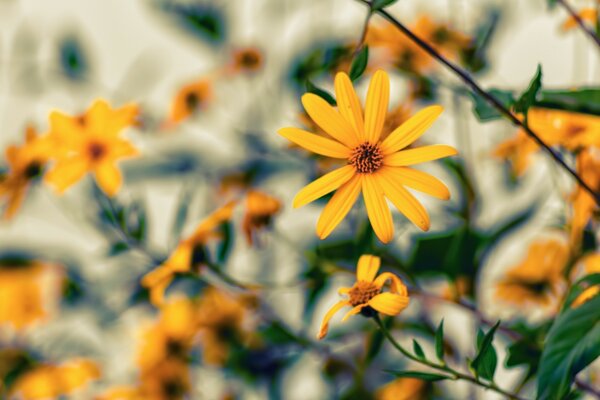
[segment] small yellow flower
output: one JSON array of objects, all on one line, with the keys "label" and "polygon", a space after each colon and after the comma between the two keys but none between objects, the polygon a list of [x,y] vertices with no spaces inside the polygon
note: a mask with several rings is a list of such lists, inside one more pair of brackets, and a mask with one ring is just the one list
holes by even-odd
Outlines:
[{"label": "small yellow flower", "polygon": [[57,163],[45,176],[45,181],[54,187],[60,194],[78,181],[88,172],[94,173],[97,184],[108,196],[114,196],[119,190],[122,184],[122,176],[116,165],[118,159],[135,156],[139,153],[130,142],[120,137],[121,131],[125,128],[134,124],[138,111],[137,105],[128,105],[118,109],[112,109],[105,100],[97,100],[87,111],[83,116],[77,117],[68,116],[59,112],[53,112],[50,116],[51,129],[50,134],[57,144]]},{"label": "small yellow flower", "polygon": [[264,63],[263,55],[259,48],[253,47],[244,48],[233,50],[233,61],[229,69],[233,72],[255,72],[261,69]]},{"label": "small yellow flower", "polygon": [[110,389],[100,395],[95,397],[95,400],[146,400],[141,391],[138,387],[132,386],[117,386]]},{"label": "small yellow flower", "polygon": [[141,372],[140,380],[140,391],[143,395],[143,399],[148,400],[182,400],[188,398],[192,385],[191,386],[190,368],[188,364],[178,360],[168,359],[162,362],[151,370]]},{"label": "small yellow flower", "polygon": [[181,241],[177,247],[166,261],[155,269],[143,276],[141,284],[150,290],[150,301],[155,305],[160,305],[163,301],[165,291],[173,279],[175,274],[193,271],[198,273],[200,268],[207,260],[205,258],[205,246],[210,239],[219,237],[219,233],[216,231],[219,226],[231,218],[236,202],[231,202],[217,210],[200,223],[192,235]]},{"label": "small yellow flower", "polygon": [[[570,197],[573,207],[573,211],[570,219],[571,231],[570,239],[572,246],[577,247],[580,245],[583,232],[587,224],[592,218],[597,207],[596,201],[588,192],[578,185],[574,190]],[[582,151],[577,154],[576,165],[577,174],[596,192],[600,189],[600,157],[597,149],[590,148]]]},{"label": "small yellow flower", "polygon": [[249,245],[252,245],[257,231],[270,225],[273,216],[279,212],[281,208],[281,202],[276,198],[256,190],[249,190],[246,196],[245,205],[246,207],[242,225],[245,236]]},{"label": "small yellow flower", "polygon": [[370,221],[377,236],[384,244],[392,240],[394,231],[391,213],[387,203],[386,197],[412,222],[423,230],[428,230],[430,225],[429,217],[424,207],[404,186],[420,191],[441,199],[448,199],[450,195],[448,188],[439,180],[428,174],[408,167],[415,164],[457,154],[454,148],[444,145],[435,145],[403,150],[419,138],[442,112],[442,106],[432,106],[422,110],[395,130],[386,139],[381,140],[382,129],[385,123],[389,97],[389,78],[384,71],[378,70],[373,77],[367,95],[364,121],[361,106],[347,74],[339,72],[334,80],[339,110],[335,109],[319,96],[308,92],[301,98],[308,115],[334,139],[325,138],[297,128],[281,128],[279,134],[310,151],[333,158],[346,160],[346,165],[323,176],[302,189],[294,200],[294,207],[303,206],[333,191],[337,190],[323,211],[317,225],[317,235],[322,239],[326,238],[345,217],[362,191]]},{"label": "small yellow flower", "polygon": [[429,386],[426,381],[414,378],[398,378],[377,390],[375,397],[376,400],[424,400],[428,398],[427,390]]},{"label": "small yellow flower", "polygon": [[[346,306],[351,306],[352,308],[342,319],[343,322],[349,317],[363,311],[371,309],[386,315],[392,316],[397,315],[409,305],[409,298],[407,288],[397,276],[389,272],[385,272],[376,277],[380,264],[380,258],[372,255],[362,255],[359,260],[357,266],[357,282],[350,288],[341,288],[338,293],[349,296],[347,300],[342,300],[335,304],[327,313],[323,319],[320,330],[317,336],[320,340],[326,336],[330,319],[342,308]],[[388,280],[391,281],[390,292],[382,292],[383,287]]]},{"label": "small yellow flower", "polygon": [[204,109],[212,99],[214,95],[213,94],[212,82],[205,78],[199,80],[183,86],[177,93],[172,103],[170,114],[167,124],[168,126],[177,124],[188,118],[197,112]]},{"label": "small yellow flower", "polygon": [[9,146],[6,150],[6,158],[9,169],[6,175],[0,176],[0,199],[5,197],[7,201],[6,207],[4,211],[4,218],[9,219],[13,217],[20,207],[25,197],[28,187],[33,180],[41,176],[50,157],[52,156],[54,147],[48,135],[39,136],[33,127],[28,127],[26,133],[26,142],[21,146]]},{"label": "small yellow flower", "polygon": [[[598,20],[598,8],[585,8],[578,12],[578,16],[584,21],[589,23],[591,26],[595,26]],[[565,21],[561,27],[563,31],[569,31],[578,26],[577,20],[573,16],[569,16]]]},{"label": "small yellow flower", "polygon": [[565,288],[565,280],[563,272],[569,257],[569,250],[567,245],[562,241],[555,239],[537,241],[530,245],[526,258],[519,264],[509,270],[504,278],[496,286],[496,297],[501,300],[519,306],[531,304],[546,306],[557,300],[560,294]]}]

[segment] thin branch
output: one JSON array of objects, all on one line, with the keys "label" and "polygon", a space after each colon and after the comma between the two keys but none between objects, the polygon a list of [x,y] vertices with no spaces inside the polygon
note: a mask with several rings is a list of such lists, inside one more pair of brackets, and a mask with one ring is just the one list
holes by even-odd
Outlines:
[{"label": "thin branch", "polygon": [[571,6],[566,0],[557,0],[557,4],[558,3],[564,8],[577,23],[583,32],[589,37],[593,40],[600,50],[600,39],[592,29],[587,25],[585,23],[579,15]]},{"label": "thin branch", "polygon": [[[557,152],[550,147],[533,131],[510,110],[506,107],[493,95],[484,90],[465,70],[451,62],[426,42],[420,38],[404,25],[385,10],[381,9],[375,11],[386,19],[409,38],[430,55],[455,73],[465,84],[482,97],[491,105],[499,111],[509,120],[515,125],[520,127],[540,146],[569,174],[592,196],[597,204],[600,205],[600,196],[568,165]],[[357,0],[370,7],[371,3],[367,0]]]}]

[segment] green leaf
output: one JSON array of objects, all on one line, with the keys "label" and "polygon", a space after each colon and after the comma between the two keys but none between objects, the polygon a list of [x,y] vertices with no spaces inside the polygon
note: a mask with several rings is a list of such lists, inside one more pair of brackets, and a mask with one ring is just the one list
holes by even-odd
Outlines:
[{"label": "green leaf", "polygon": [[231,251],[233,244],[233,230],[231,222],[225,222],[221,224],[220,231],[222,235],[222,239],[218,246],[217,257],[218,262],[221,264],[225,262]]},{"label": "green leaf", "polygon": [[315,94],[320,97],[327,101],[327,102],[333,106],[337,105],[335,98],[329,93],[326,91],[316,86],[309,80],[307,80],[306,83],[306,88],[307,92]]},{"label": "green leaf", "polygon": [[351,65],[350,72],[349,76],[352,81],[356,81],[357,79],[361,77],[367,67],[369,55],[369,49],[367,45],[364,45],[360,51],[356,56],[353,61]]},{"label": "green leaf", "polygon": [[600,296],[596,296],[587,302],[574,309],[568,309],[557,317],[547,336],[540,363],[537,382],[537,399],[541,400],[552,399],[561,399],[568,393],[576,375],[600,356]]},{"label": "green leaf", "polygon": [[59,46],[60,66],[65,76],[74,81],[80,80],[85,77],[88,71],[89,64],[81,43],[79,39],[75,36],[68,36],[62,40]]},{"label": "green leaf", "polygon": [[438,374],[421,372],[417,371],[404,371],[388,370],[384,371],[399,377],[408,378],[414,378],[422,380],[431,382],[444,380],[449,379],[453,379],[452,377],[444,375]]},{"label": "green leaf", "polygon": [[399,0],[373,0],[371,6],[371,10],[374,12],[382,9],[393,4],[394,3],[398,1]]},{"label": "green leaf", "polygon": [[579,88],[566,90],[542,90],[537,103],[540,107],[553,108],[576,112],[591,114],[596,115],[600,115],[600,87],[583,87]]},{"label": "green leaf", "polygon": [[492,343],[495,332],[500,324],[499,320],[485,335],[479,329],[477,340],[478,348],[478,352],[474,360],[470,364],[471,367],[475,372],[477,376],[488,380],[492,381],[495,372],[497,361],[497,355]]},{"label": "green leaf", "polygon": [[413,340],[413,350],[416,356],[420,359],[425,360],[426,358],[425,354],[420,344],[414,339]]},{"label": "green leaf", "polygon": [[[375,330],[370,336],[367,345],[367,349],[365,359],[365,363],[366,365],[375,358],[382,348],[385,341],[385,336],[381,330]],[[389,325],[389,323],[386,324]]]},{"label": "green leaf", "polygon": [[587,289],[594,286],[600,285],[600,273],[596,273],[585,276],[576,282],[570,289],[562,308],[563,311],[571,307],[571,304]]},{"label": "green leaf", "polygon": [[514,110],[519,113],[522,113],[526,116],[528,109],[536,104],[536,100],[541,89],[542,71],[541,65],[538,65],[535,75],[531,81],[527,89],[519,98],[514,105]]},{"label": "green leaf", "polygon": [[442,319],[435,333],[435,346],[436,354],[437,358],[441,361],[444,361],[444,320]]},{"label": "green leaf", "polygon": [[129,250],[129,245],[125,242],[120,242],[122,241],[112,244],[112,245],[108,252],[109,257],[110,256],[116,256],[128,250]]},{"label": "green leaf", "polygon": [[[473,102],[473,111],[480,122],[486,122],[502,118],[501,112],[478,94],[474,92],[468,92]],[[514,95],[511,91],[498,89],[489,89],[489,93],[495,97],[501,104],[507,108],[510,108],[515,101]]]},{"label": "green leaf", "polygon": [[546,0],[547,2],[548,7],[551,9],[556,6],[557,0]]}]

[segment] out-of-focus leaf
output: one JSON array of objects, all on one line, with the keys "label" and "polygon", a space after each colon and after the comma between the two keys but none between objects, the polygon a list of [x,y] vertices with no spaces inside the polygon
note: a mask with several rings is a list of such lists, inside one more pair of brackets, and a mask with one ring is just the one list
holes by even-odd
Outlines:
[{"label": "out-of-focus leaf", "polygon": [[429,102],[435,102],[438,96],[438,90],[439,84],[434,80],[430,78],[425,76],[417,75],[410,78],[410,82],[412,95],[421,100]]},{"label": "out-of-focus leaf", "polygon": [[514,105],[514,109],[516,112],[524,114],[526,116],[529,108],[536,105],[536,101],[542,85],[542,70],[541,65],[538,65],[536,72],[529,85],[525,92],[524,91]]},{"label": "out-of-focus leaf", "polygon": [[309,257],[309,269],[304,274],[304,278],[308,281],[307,288],[306,299],[304,309],[304,317],[311,315],[315,305],[318,300],[327,286],[328,274],[323,270],[320,262],[316,258],[312,261]]},{"label": "out-of-focus leaf", "polygon": [[557,0],[546,0],[547,4],[549,7],[550,8],[556,7],[555,6],[557,2]]},{"label": "out-of-focus leaf", "polygon": [[128,243],[122,241],[118,241],[120,242],[113,243],[110,248],[108,252],[109,257],[110,256],[116,256],[121,254],[129,250],[130,248]]},{"label": "out-of-focus leaf", "polygon": [[293,334],[284,326],[278,322],[273,322],[261,330],[261,334],[269,343],[276,344],[287,344],[298,343],[299,339]]},{"label": "out-of-focus leaf", "polygon": [[[470,96],[473,101],[473,111],[479,121],[486,122],[502,118],[502,113],[478,94],[474,92],[469,92]],[[507,108],[511,107],[515,101],[514,95],[511,91],[498,89],[489,89],[489,93],[497,99],[501,104]]]},{"label": "out-of-focus leaf", "polygon": [[167,11],[175,15],[182,27],[194,35],[211,43],[218,44],[222,43],[225,39],[226,28],[225,23],[225,19],[220,10],[213,6],[198,4],[179,4],[167,6]]},{"label": "out-of-focus leaf", "polygon": [[541,356],[541,349],[536,344],[531,342],[528,338],[526,338],[513,342],[507,349],[508,354],[504,365],[508,368],[519,366],[527,366],[527,377],[532,377],[537,371],[539,364],[539,360]]},{"label": "out-of-focus leaf", "polygon": [[441,361],[444,361],[444,320],[442,319],[435,333],[435,346],[436,354],[437,358]]},{"label": "out-of-focus leaf", "polygon": [[176,238],[180,237],[187,218],[191,201],[193,195],[192,191],[184,191],[180,196],[177,207],[177,211],[174,219],[171,231],[172,231],[172,236]]},{"label": "out-of-focus leaf", "polygon": [[351,65],[349,76],[352,81],[355,81],[362,76],[367,66],[369,57],[369,49],[367,45],[364,45],[360,51],[356,56],[353,61]]},{"label": "out-of-focus leaf", "polygon": [[83,78],[87,75],[89,68],[89,62],[82,45],[79,39],[75,36],[71,35],[64,38],[59,44],[58,50],[59,54],[60,67],[64,75],[68,78],[75,81],[81,80]]},{"label": "out-of-focus leaf", "polygon": [[385,335],[379,330],[375,330],[377,331],[372,332],[368,339],[366,356],[365,357],[365,363],[366,365],[375,358],[382,348],[385,341]]},{"label": "out-of-focus leaf", "polygon": [[537,103],[540,107],[555,108],[570,111],[596,115],[600,115],[600,88],[596,87],[585,87],[569,90],[542,90]]},{"label": "out-of-focus leaf", "polygon": [[220,264],[224,263],[227,259],[230,253],[233,246],[233,240],[234,238],[232,224],[229,222],[224,222],[221,226],[220,231],[222,235],[222,239],[219,244],[217,254],[217,259]]},{"label": "out-of-focus leaf", "polygon": [[578,297],[587,289],[591,287],[600,285],[600,273],[596,273],[585,276],[572,285],[562,307],[563,311],[567,310]]},{"label": "out-of-focus leaf", "polygon": [[574,309],[570,308],[562,312],[555,320],[548,334],[542,354],[537,380],[537,398],[541,400],[552,399],[562,399],[569,391],[575,377],[578,373],[600,356],[600,296],[596,296],[587,302]]},{"label": "out-of-focus leaf", "polygon": [[316,79],[323,74],[333,70],[343,60],[350,59],[352,48],[345,43],[341,42],[325,42],[316,45],[304,53],[299,54],[294,60],[289,68],[290,74],[289,76],[295,86],[300,90],[304,90],[307,81]]},{"label": "out-of-focus leaf", "polygon": [[419,379],[425,381],[433,382],[448,379],[453,379],[452,377],[444,375],[433,373],[428,373],[417,371],[404,371],[388,370],[384,371],[399,377],[404,378],[414,378]]},{"label": "out-of-focus leaf", "polygon": [[306,83],[306,88],[307,92],[312,93],[322,98],[328,102],[330,104],[334,106],[337,104],[335,98],[329,93],[323,89],[320,88],[316,86],[309,80],[307,80]]},{"label": "out-of-focus leaf", "polygon": [[488,12],[485,18],[482,18],[482,22],[476,27],[472,36],[473,38],[471,44],[461,52],[462,63],[472,72],[476,73],[485,69],[488,64],[487,55],[487,51],[498,26],[501,14],[498,9],[493,9]]},{"label": "out-of-focus leaf", "polygon": [[494,376],[497,364],[497,354],[492,343],[495,332],[501,322],[499,321],[484,335],[481,329],[478,330],[477,339],[478,354],[477,355],[470,365],[478,377],[493,381]]},{"label": "out-of-focus leaf", "polygon": [[380,10],[393,4],[397,2],[399,0],[373,0],[371,4],[371,10],[375,11]]},{"label": "out-of-focus leaf", "polygon": [[413,350],[415,354],[418,358],[423,360],[427,358],[426,357],[421,345],[414,339],[413,340]]}]

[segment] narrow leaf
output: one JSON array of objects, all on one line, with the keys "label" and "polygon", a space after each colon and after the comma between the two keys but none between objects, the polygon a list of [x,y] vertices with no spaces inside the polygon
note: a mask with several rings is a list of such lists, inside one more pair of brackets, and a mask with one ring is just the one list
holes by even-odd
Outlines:
[{"label": "narrow leaf", "polygon": [[500,322],[499,320],[484,336],[480,330],[478,337],[478,352],[474,360],[470,363],[471,367],[477,375],[485,379],[492,380],[495,372],[497,361],[497,356],[492,344],[495,332],[499,326]]},{"label": "narrow leaf", "polygon": [[514,106],[515,112],[522,113],[526,116],[527,112],[529,108],[535,105],[538,94],[541,89],[542,70],[541,65],[538,65],[535,75],[531,81],[526,91],[521,95],[517,101]]},{"label": "narrow leaf", "polygon": [[398,1],[399,0],[373,0],[371,7],[371,10],[374,12],[382,9],[393,4],[394,3]]},{"label": "narrow leaf", "polygon": [[330,105],[334,106],[338,104],[337,103],[335,99],[331,94],[324,90],[314,85],[311,81],[307,80],[306,83],[306,88],[307,92],[315,94],[320,97],[327,101]]},{"label": "narrow leaf", "polygon": [[425,353],[424,352],[420,344],[414,339],[413,340],[413,349],[416,356],[421,359],[426,359]]},{"label": "narrow leaf", "polygon": [[369,52],[368,46],[365,45],[355,57],[353,61],[351,66],[349,75],[351,80],[354,81],[361,77],[364,72],[368,64]]},{"label": "narrow leaf", "polygon": [[414,378],[422,380],[431,382],[444,380],[449,379],[453,379],[452,377],[444,375],[438,374],[421,372],[417,371],[405,371],[385,370],[385,371],[398,377],[409,378]]},{"label": "narrow leaf", "polygon": [[444,320],[442,319],[436,331],[435,336],[435,344],[436,354],[437,358],[441,361],[444,361]]}]

